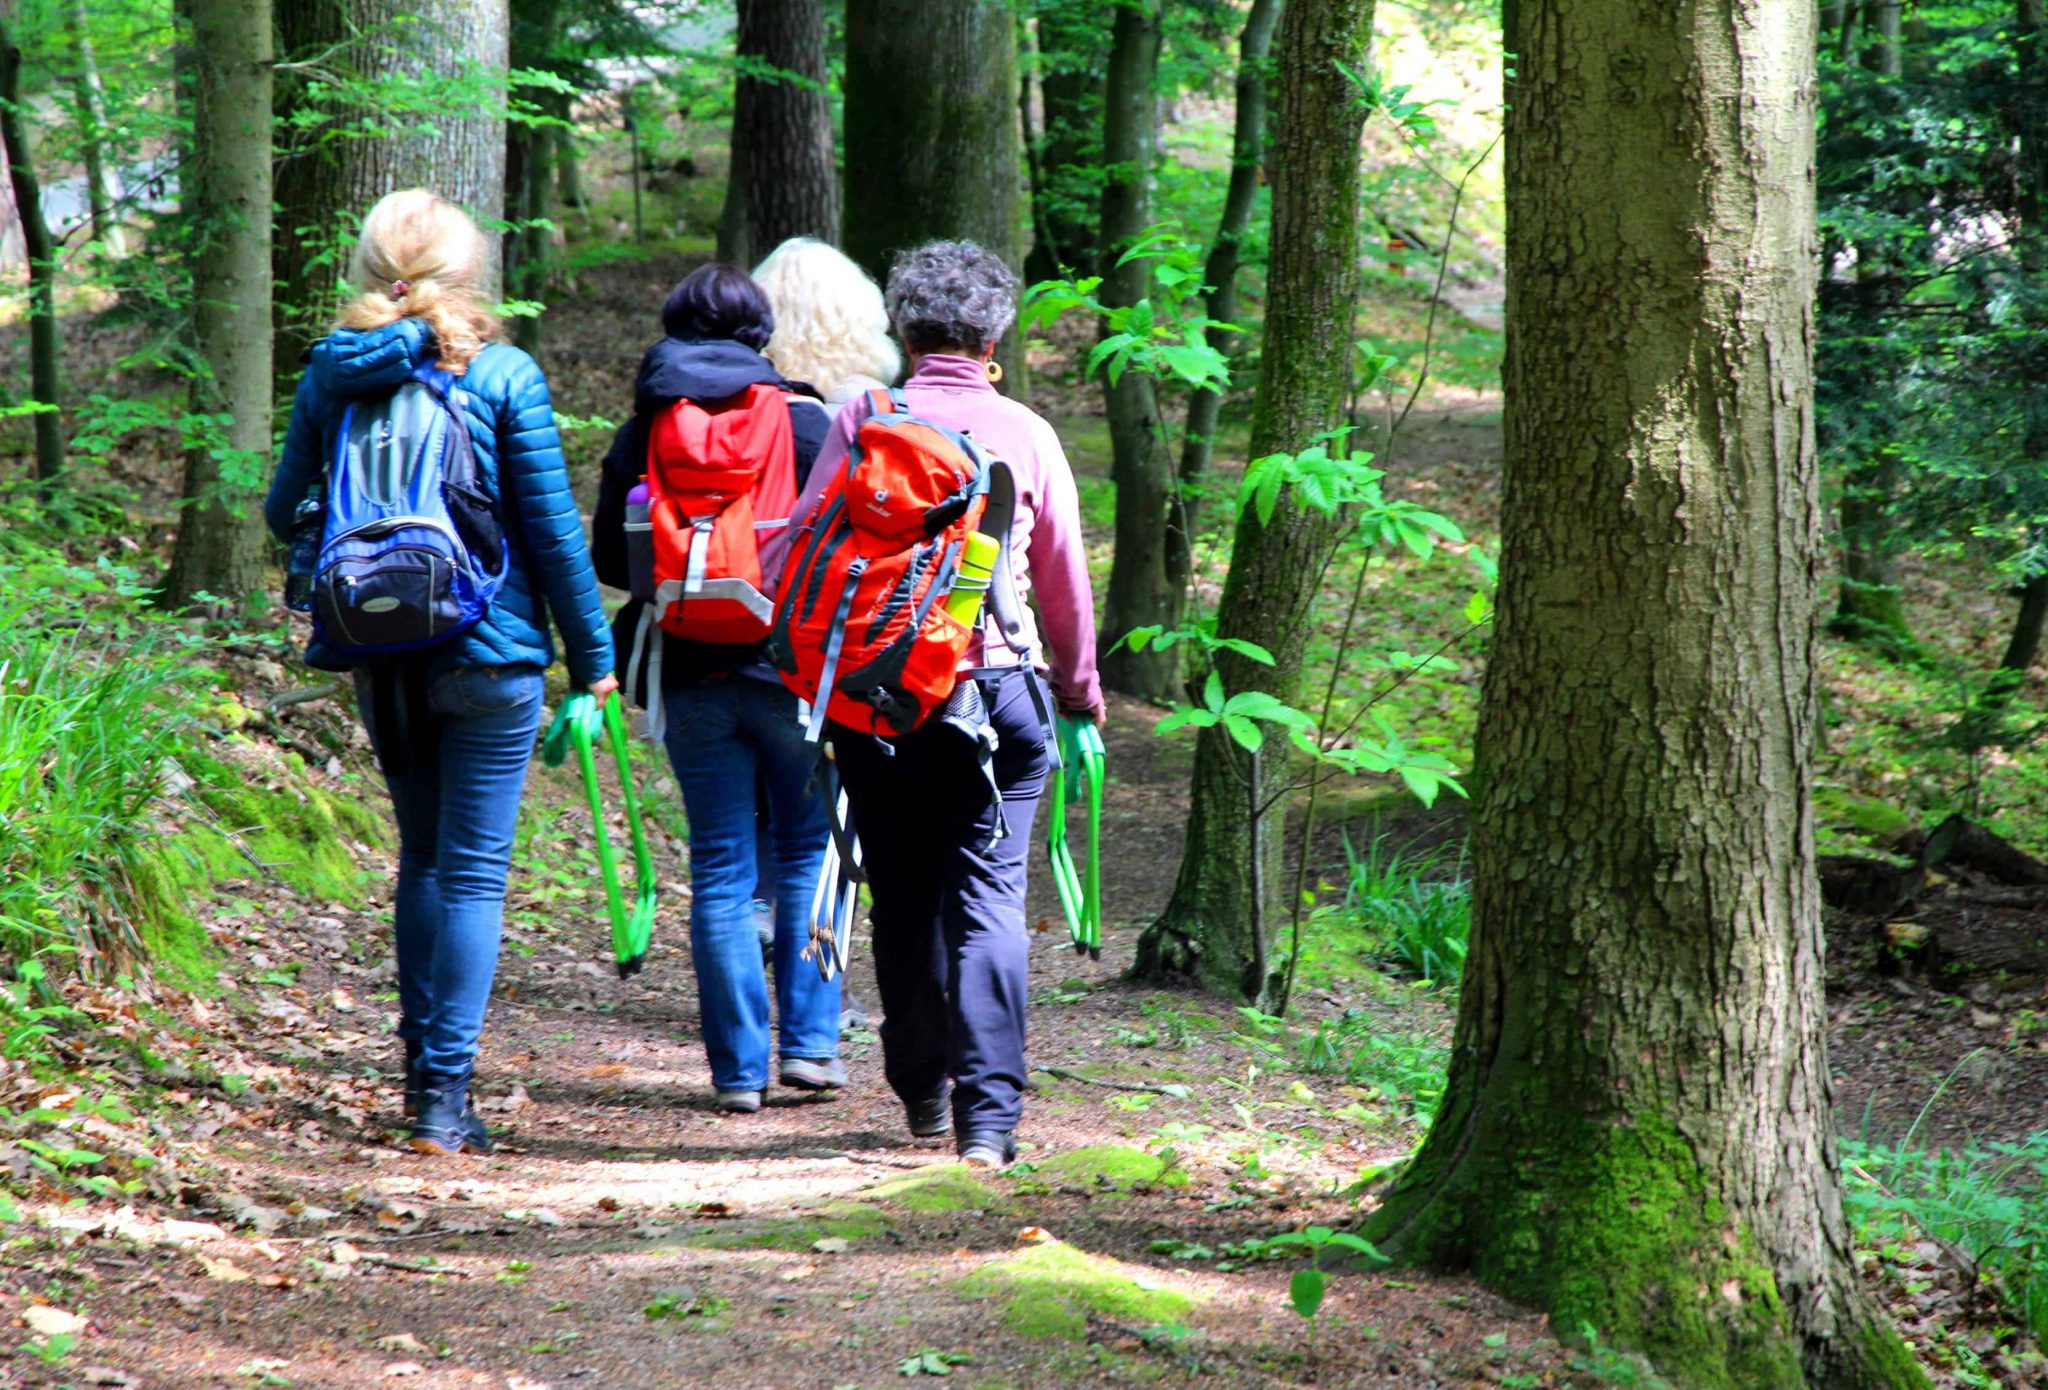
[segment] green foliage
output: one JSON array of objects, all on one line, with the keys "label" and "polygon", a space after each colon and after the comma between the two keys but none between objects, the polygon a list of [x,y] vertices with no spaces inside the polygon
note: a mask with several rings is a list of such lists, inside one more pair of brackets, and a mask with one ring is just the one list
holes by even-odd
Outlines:
[{"label": "green foliage", "polygon": [[1229,360],[1205,339],[1210,328],[1237,331],[1235,326],[1211,319],[1199,309],[1204,293],[1201,248],[1186,238],[1175,224],[1154,224],[1117,259],[1118,266],[1140,261],[1150,264],[1151,293],[1130,306],[1106,307],[1096,295],[1103,277],[1063,278],[1033,284],[1025,294],[1019,323],[1024,330],[1046,327],[1070,312],[1080,311],[1101,321],[1104,332],[1086,360],[1085,374],[1092,378],[1099,374],[1114,386],[1127,371],[1197,389],[1222,389],[1230,382]]},{"label": "green foliage", "polygon": [[1346,836],[1347,882],[1342,912],[1381,941],[1387,959],[1405,972],[1431,985],[1454,984],[1462,977],[1470,930],[1470,887],[1460,863],[1449,867],[1450,878],[1442,855],[1414,855],[1387,846],[1387,837],[1379,834],[1360,855]]},{"label": "green foliage", "polygon": [[2048,1130],[2017,1143],[1972,1141],[1957,1149],[1924,1147],[1911,1134],[1895,1145],[1852,1139],[1844,1140],[1845,1204],[1860,1245],[1880,1251],[1932,1240],[1961,1256],[1962,1266],[1993,1289],[2036,1338],[2048,1338]]}]

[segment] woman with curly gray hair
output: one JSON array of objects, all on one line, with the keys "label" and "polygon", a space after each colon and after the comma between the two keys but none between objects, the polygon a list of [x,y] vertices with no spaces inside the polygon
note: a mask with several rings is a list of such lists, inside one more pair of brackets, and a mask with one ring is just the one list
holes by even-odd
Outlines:
[{"label": "woman with curly gray hair", "polygon": [[[995,346],[1016,319],[1018,280],[1001,259],[970,241],[935,241],[897,255],[884,299],[912,366],[902,390],[910,413],[967,435],[1011,468],[1019,497],[1008,550],[1019,596],[1036,595],[1037,622],[1023,603],[1022,655],[977,639],[962,662],[962,679],[978,680],[999,744],[993,758],[995,796],[972,744],[938,721],[889,742],[835,724],[831,738],[863,847],[871,892],[875,964],[885,1016],[881,1029],[887,1080],[904,1103],[913,1135],[936,1138],[952,1130],[960,1157],[974,1166],[1000,1166],[1012,1160],[1022,1107],[1029,940],[1024,904],[1031,825],[1050,767],[1043,681],[1061,708],[1099,723],[1104,708],[1095,670],[1095,628],[1076,484],[1054,429],[1026,405],[999,395]],[[808,517],[825,482],[847,466],[856,433],[872,409],[863,397],[840,413],[794,514]],[[921,814],[903,815],[906,795],[914,796]]]}]

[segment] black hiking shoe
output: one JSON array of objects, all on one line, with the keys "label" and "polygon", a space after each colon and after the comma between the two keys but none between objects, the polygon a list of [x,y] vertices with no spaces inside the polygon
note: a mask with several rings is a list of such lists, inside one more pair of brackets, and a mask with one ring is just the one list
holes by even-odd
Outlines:
[{"label": "black hiking shoe", "polygon": [[918,1138],[936,1138],[947,1134],[951,1127],[949,1096],[947,1089],[942,1089],[937,1095],[920,1100],[905,1102],[907,1122],[911,1134]]},{"label": "black hiking shoe", "polygon": [[463,1154],[490,1154],[494,1148],[483,1121],[476,1113],[471,1101],[471,1074],[465,1073],[458,1077],[436,1080],[423,1078],[418,1116],[412,1123],[407,1143],[414,1152],[440,1156]]},{"label": "black hiking shoe", "polygon": [[1016,1158],[1016,1144],[1013,1132],[969,1131],[960,1135],[957,1144],[957,1151],[962,1162],[968,1166],[995,1169],[1007,1167]]}]

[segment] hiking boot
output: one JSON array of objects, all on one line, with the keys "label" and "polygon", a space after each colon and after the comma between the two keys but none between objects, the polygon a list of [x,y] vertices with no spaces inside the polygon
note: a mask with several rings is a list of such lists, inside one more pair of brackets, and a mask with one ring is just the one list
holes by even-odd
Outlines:
[{"label": "hiking boot", "polygon": [[407,1040],[404,1045],[402,1116],[409,1121],[415,1119],[419,1113],[424,1082],[420,1070],[422,1044],[416,1041]]},{"label": "hiking boot", "polygon": [[490,1154],[494,1147],[481,1117],[476,1114],[471,1099],[471,1074],[465,1073],[458,1077],[442,1079],[422,1078],[418,1113],[411,1126],[407,1144],[413,1151],[429,1155]]},{"label": "hiking boot", "polygon": [[764,957],[764,962],[771,961],[775,937],[774,908],[768,901],[757,898],[751,902],[751,913]]},{"label": "hiking boot", "polygon": [[723,1111],[739,1114],[750,1114],[760,1111],[762,1103],[762,1092],[758,1090],[717,1090],[715,1099],[718,1106]]},{"label": "hiking boot", "polygon": [[804,1091],[816,1092],[839,1088],[845,1085],[847,1076],[843,1062],[837,1059],[785,1058],[781,1062],[780,1081],[783,1086]]},{"label": "hiking boot", "polygon": [[905,1103],[907,1121],[911,1135],[920,1138],[934,1138],[944,1136],[951,1128],[949,1097],[947,1090],[943,1089],[937,1095]]},{"label": "hiking boot", "polygon": [[1006,1167],[1016,1159],[1015,1135],[1011,1132],[969,1131],[960,1136],[957,1147],[960,1160],[969,1167],[1000,1169]]}]

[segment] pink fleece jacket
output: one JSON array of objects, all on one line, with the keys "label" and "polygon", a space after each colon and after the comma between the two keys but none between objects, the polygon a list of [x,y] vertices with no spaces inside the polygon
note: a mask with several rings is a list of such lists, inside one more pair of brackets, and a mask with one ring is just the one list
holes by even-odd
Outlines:
[{"label": "pink fleece jacket", "polygon": [[[1011,468],[1018,489],[1018,508],[1011,535],[1013,567],[1021,598],[1035,598],[1036,621],[1027,604],[1023,613],[1024,635],[1037,665],[1048,674],[1059,706],[1079,713],[1094,709],[1102,699],[1096,668],[1096,631],[1076,483],[1052,425],[1026,406],[997,393],[978,359],[930,354],[920,359],[903,388],[913,413],[969,436]],[[808,517],[827,481],[846,468],[854,436],[871,411],[864,395],[842,409],[825,441],[793,516]],[[1015,660],[1006,649],[979,650],[979,640],[966,659],[970,665],[1004,665]]]}]

